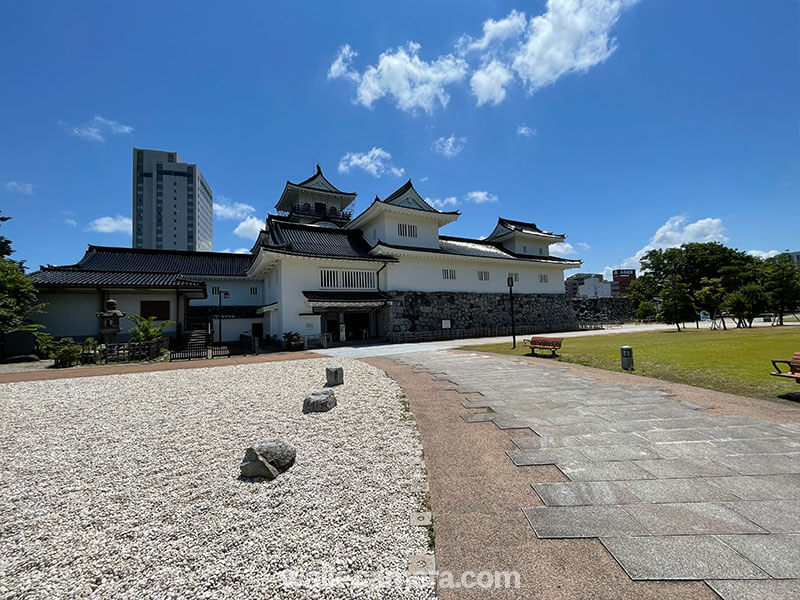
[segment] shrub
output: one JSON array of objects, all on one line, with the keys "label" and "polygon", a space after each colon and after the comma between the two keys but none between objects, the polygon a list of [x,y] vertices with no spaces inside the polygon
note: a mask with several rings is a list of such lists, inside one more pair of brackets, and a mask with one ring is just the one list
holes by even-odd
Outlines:
[{"label": "shrub", "polygon": [[291,332],[287,332],[283,335],[283,339],[288,342],[303,342],[303,336],[297,332],[293,332],[289,331]]},{"label": "shrub", "polygon": [[136,325],[132,331],[130,340],[134,342],[148,341],[162,338],[163,332],[163,328],[176,322],[167,320],[162,321],[158,326],[154,325],[155,317],[151,316],[146,318],[139,315],[131,315],[126,317]]},{"label": "shrub", "polygon": [[65,367],[69,367],[79,362],[82,350],[82,347],[71,338],[63,338],[56,342],[53,357],[55,360],[54,366],[60,368]]}]

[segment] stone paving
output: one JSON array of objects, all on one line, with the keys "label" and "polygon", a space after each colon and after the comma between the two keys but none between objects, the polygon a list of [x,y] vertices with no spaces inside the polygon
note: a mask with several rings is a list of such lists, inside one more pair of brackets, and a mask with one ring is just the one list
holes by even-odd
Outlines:
[{"label": "stone paving", "polygon": [[463,417],[469,422],[493,421],[501,429],[530,429],[537,437],[511,437],[517,449],[506,453],[516,466],[555,464],[570,482],[532,484],[545,506],[521,507],[538,538],[598,538],[632,580],[703,580],[725,600],[800,598],[800,424],[780,425],[745,416],[721,417],[702,412],[703,406],[674,400],[655,387],[604,384],[558,369],[538,367],[514,358],[462,352],[426,352],[394,356],[394,361],[431,374],[445,387],[465,394],[464,407],[487,410]]}]

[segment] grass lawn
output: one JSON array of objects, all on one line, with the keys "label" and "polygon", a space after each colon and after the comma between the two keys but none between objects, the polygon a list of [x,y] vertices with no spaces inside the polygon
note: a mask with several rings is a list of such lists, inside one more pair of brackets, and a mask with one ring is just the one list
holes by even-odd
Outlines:
[{"label": "grass lawn", "polygon": [[[746,330],[713,331],[688,328],[680,332],[673,330],[588,336],[565,338],[558,360],[610,370],[621,371],[619,346],[628,345],[633,346],[636,374],[742,395],[764,398],[784,397],[797,399],[800,386],[789,380],[769,376],[773,369],[770,359],[790,359],[793,353],[800,351],[800,327],[763,327]],[[465,347],[461,349],[509,354],[524,355],[530,351],[519,341],[516,351],[511,349],[510,343]],[[549,355],[549,351],[537,351],[545,355]]]}]

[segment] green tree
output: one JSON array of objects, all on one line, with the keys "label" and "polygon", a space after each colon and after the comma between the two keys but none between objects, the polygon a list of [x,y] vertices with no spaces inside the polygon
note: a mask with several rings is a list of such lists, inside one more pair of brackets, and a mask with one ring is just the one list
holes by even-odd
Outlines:
[{"label": "green tree", "polygon": [[168,320],[162,321],[158,326],[154,325],[155,317],[151,316],[146,318],[139,315],[131,315],[126,318],[134,322],[135,327],[132,331],[130,340],[135,342],[159,339],[163,336],[163,328],[176,322]]},{"label": "green tree", "polygon": [[[0,234],[0,342],[6,333],[25,327],[30,328],[29,320],[35,314],[42,311],[44,305],[38,302],[37,290],[29,276],[25,274],[23,263],[14,261],[8,258],[13,252],[10,239]],[[11,217],[5,216],[0,216],[0,224],[8,221]]]},{"label": "green tree", "polygon": [[726,294],[722,305],[724,309],[732,314],[737,321],[737,328],[747,327],[751,327],[752,323],[756,316],[766,308],[767,304],[766,295],[762,286],[758,283],[747,283],[737,290]]},{"label": "green tree", "polygon": [[696,303],[699,308],[708,312],[712,321],[712,329],[716,329],[716,319],[720,315],[723,329],[727,329],[724,318],[721,314],[721,308],[725,295],[725,290],[723,286],[721,278],[702,278],[701,283],[702,287],[696,292]]},{"label": "green tree", "polygon": [[781,254],[765,261],[764,268],[764,286],[768,308],[778,314],[778,324],[783,326],[784,313],[796,309],[800,304],[800,269],[789,254]]},{"label": "green tree", "polygon": [[666,281],[662,290],[661,316],[664,322],[675,324],[680,332],[680,322],[691,321],[695,321],[697,317],[697,312],[686,284],[676,275],[671,275]]},{"label": "green tree", "polygon": [[652,274],[646,272],[639,275],[639,277],[631,282],[629,286],[626,294],[633,306],[637,307],[643,302],[650,302],[659,295],[660,288]]},{"label": "green tree", "polygon": [[44,305],[39,302],[36,288],[28,275],[24,273],[23,267],[17,262],[4,258],[0,258],[0,335],[19,329],[29,324],[29,319],[35,314],[41,311]]},{"label": "green tree", "polygon": [[[11,247],[11,241],[0,233],[0,258],[5,258],[9,256],[13,253],[13,249]],[[11,217],[5,216],[0,215],[0,223],[6,222],[11,219]]]},{"label": "green tree", "polygon": [[636,319],[643,320],[653,318],[657,313],[656,305],[650,301],[641,301],[638,306],[635,312]]}]

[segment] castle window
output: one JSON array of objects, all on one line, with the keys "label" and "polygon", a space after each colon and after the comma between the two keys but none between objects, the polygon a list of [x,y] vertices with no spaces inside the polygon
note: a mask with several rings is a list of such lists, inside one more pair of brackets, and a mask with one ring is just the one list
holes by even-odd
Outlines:
[{"label": "castle window", "polygon": [[508,277],[513,277],[514,282],[518,282],[519,280],[519,273],[508,273]]},{"label": "castle window", "polygon": [[490,276],[489,271],[478,271],[478,280],[481,281],[488,281],[490,280]]},{"label": "castle window", "polygon": [[398,223],[398,236],[402,237],[417,238],[418,234],[417,225],[413,224]]},{"label": "castle window", "polygon": [[548,275],[546,274],[540,274],[539,277],[539,282],[542,283],[548,283]]},{"label": "castle window", "polygon": [[456,278],[456,273],[455,269],[442,269],[442,275],[443,279],[448,280],[455,280]]},{"label": "castle window", "polygon": [[250,295],[257,295],[258,293],[258,287],[250,287]]}]

